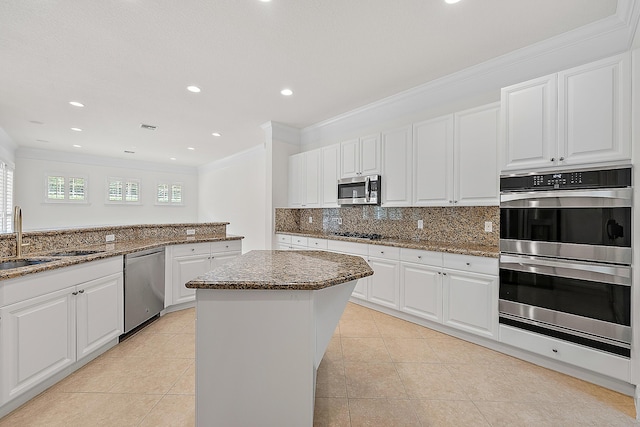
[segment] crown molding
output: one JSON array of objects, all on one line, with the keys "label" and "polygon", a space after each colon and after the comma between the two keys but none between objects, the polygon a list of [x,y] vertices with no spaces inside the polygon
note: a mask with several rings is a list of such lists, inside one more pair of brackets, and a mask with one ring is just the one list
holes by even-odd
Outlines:
[{"label": "crown molding", "polygon": [[632,45],[640,16],[640,0],[618,0],[616,13],[606,18],[465,69],[382,99],[318,123],[306,127],[301,130],[301,143],[305,145],[338,138],[342,136],[376,124],[435,108],[444,104],[498,90],[505,86],[580,65],[629,50]]},{"label": "crown molding", "polygon": [[265,155],[266,150],[263,144],[260,144],[249,149],[242,151],[221,159],[202,165],[198,167],[198,174],[214,171],[230,166],[235,163],[240,161],[245,160],[258,155]]},{"label": "crown molding", "polygon": [[271,141],[275,140],[289,144],[299,146],[301,142],[301,131],[300,129],[278,122],[270,121],[260,126],[265,132],[267,137]]},{"label": "crown molding", "polygon": [[191,175],[197,175],[197,168],[189,166],[170,165],[163,163],[157,163],[115,158],[103,156],[97,156],[59,151],[28,148],[18,148],[15,152],[15,156],[16,160],[21,158],[28,159],[51,161],[65,163],[111,167],[117,167],[121,168],[143,170],[155,172],[184,174]]}]

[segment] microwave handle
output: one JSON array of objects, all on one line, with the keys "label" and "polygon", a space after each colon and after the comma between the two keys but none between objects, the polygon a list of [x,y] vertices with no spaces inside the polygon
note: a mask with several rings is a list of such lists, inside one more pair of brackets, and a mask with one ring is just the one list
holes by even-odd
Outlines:
[{"label": "microwave handle", "polygon": [[370,179],[367,175],[367,177],[365,177],[365,198],[367,203],[370,202]]}]

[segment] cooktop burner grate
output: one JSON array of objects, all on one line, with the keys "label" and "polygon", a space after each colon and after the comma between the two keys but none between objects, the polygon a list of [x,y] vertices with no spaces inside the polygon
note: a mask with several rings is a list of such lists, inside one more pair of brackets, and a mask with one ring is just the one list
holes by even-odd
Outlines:
[{"label": "cooktop burner grate", "polygon": [[384,237],[380,234],[374,233],[368,233],[348,232],[335,232],[334,235],[344,237],[357,238],[373,240],[379,240],[383,238]]}]

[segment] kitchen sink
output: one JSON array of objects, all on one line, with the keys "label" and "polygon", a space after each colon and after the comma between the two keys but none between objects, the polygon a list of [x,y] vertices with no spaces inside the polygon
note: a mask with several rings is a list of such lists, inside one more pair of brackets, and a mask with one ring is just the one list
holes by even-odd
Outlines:
[{"label": "kitchen sink", "polygon": [[5,270],[22,267],[36,265],[50,262],[57,260],[50,258],[43,258],[41,259],[19,259],[8,261],[0,262],[0,270]]},{"label": "kitchen sink", "polygon": [[76,250],[72,251],[62,252],[51,254],[51,256],[59,257],[72,256],[83,256],[100,253],[105,251],[95,250]]}]

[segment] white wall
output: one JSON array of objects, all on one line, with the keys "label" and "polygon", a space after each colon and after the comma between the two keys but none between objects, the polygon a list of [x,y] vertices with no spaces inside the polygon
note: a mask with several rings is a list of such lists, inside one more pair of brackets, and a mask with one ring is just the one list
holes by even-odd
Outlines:
[{"label": "white wall", "polygon": [[199,168],[198,218],[199,222],[218,221],[228,221],[227,234],[241,235],[245,237],[242,244],[243,252],[265,249],[265,222],[266,208],[265,181],[266,153],[265,148],[261,145],[255,148],[220,161],[208,164]]},{"label": "white wall", "polygon": [[[141,163],[129,161],[82,156],[76,156],[48,151],[22,150],[16,151],[15,184],[15,204],[21,205],[23,214],[23,227],[24,231],[33,230],[113,225],[121,225],[192,222],[197,222],[198,188],[197,170],[193,168],[173,168],[169,165]],[[45,176],[50,173],[80,174],[88,177],[88,204],[59,204],[45,203]],[[106,180],[111,176],[141,179],[141,205],[106,205]],[[181,182],[183,187],[184,206],[157,206],[154,201],[157,182]]]}]

